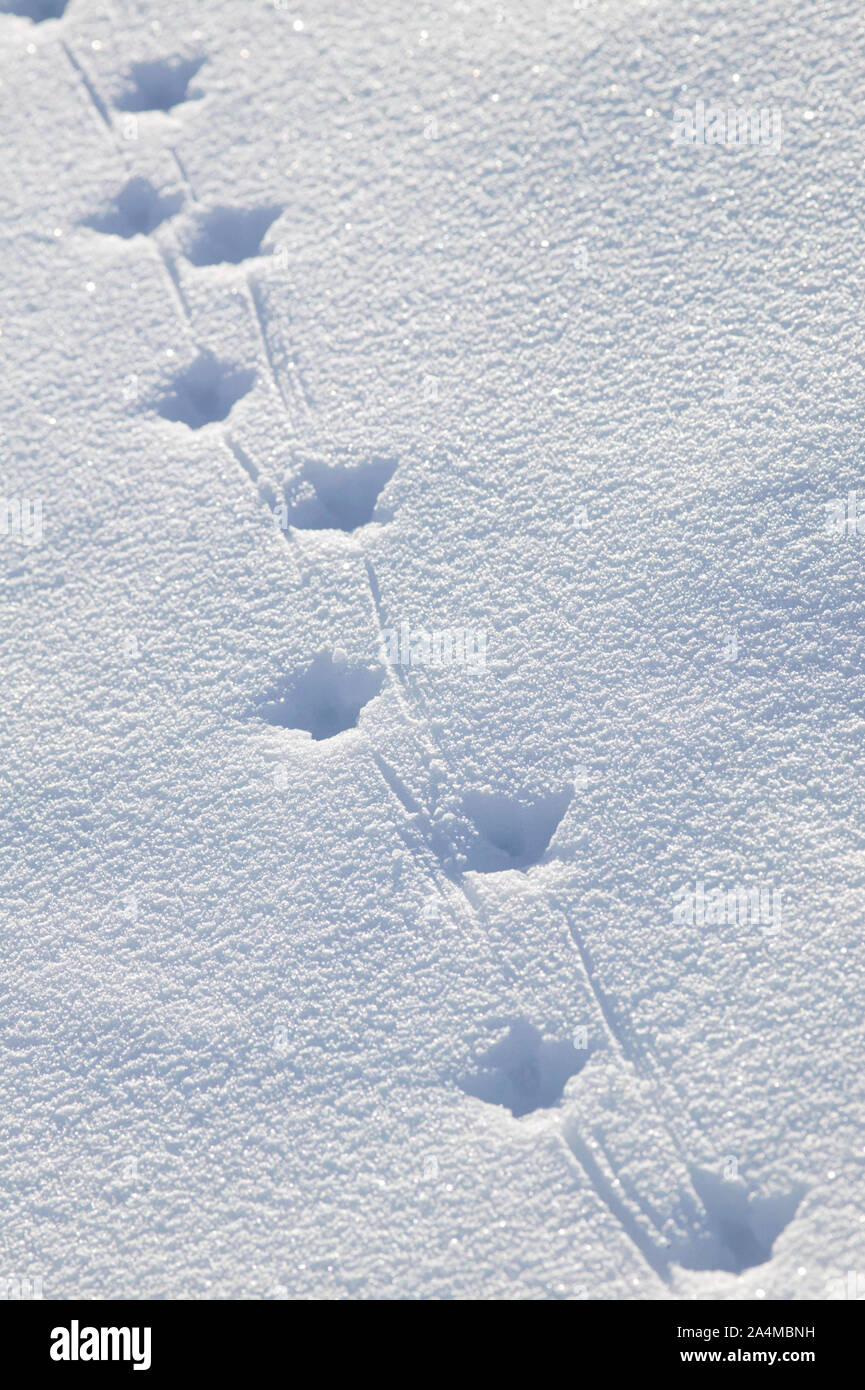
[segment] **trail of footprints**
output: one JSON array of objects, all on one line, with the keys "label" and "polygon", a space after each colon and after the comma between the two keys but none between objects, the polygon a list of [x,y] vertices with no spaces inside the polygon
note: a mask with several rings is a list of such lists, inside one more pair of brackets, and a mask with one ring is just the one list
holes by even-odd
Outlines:
[{"label": "trail of footprints", "polygon": [[[794,1215],[803,1191],[761,1196],[696,1166],[678,1163],[678,1218],[662,1217],[620,1180],[601,1133],[585,1134],[572,1119],[566,1119],[562,1138],[590,1183],[657,1277],[670,1282],[673,1266],[739,1273],[770,1258],[775,1240]],[[542,862],[573,796],[573,787],[558,788],[536,799],[470,790],[463,799],[463,827],[455,832],[442,826],[373,747],[372,758],[401,812],[401,833],[453,917],[486,926],[483,900],[469,875],[522,871]],[[505,1037],[476,1059],[475,1070],[458,1080],[463,1092],[520,1117],[558,1104],[568,1082],[594,1054],[610,1044],[639,1086],[642,1103],[661,1110],[660,1077],[647,1078],[646,1068],[615,1022],[574,922],[567,922],[586,978],[598,1005],[598,1028],[605,1038],[578,1049],[573,1042],[547,1038],[526,1019],[514,1019]],[[329,740],[357,726],[361,711],[389,682],[399,694],[414,729],[424,725],[410,709],[413,696],[402,674],[388,664],[372,668],[323,651],[257,700],[252,713],[269,724],[307,732],[314,741]],[[310,457],[284,485],[281,495],[258,487],[290,545],[294,531],[328,530],[354,534],[370,522],[391,519],[378,500],[397,468],[396,458],[375,456],[351,464]],[[235,404],[255,385],[256,370],[220,359],[211,349],[202,346],[193,362],[178,372],[169,390],[151,405],[164,418],[195,430],[227,420]],[[241,265],[262,255],[264,239],[283,209],[270,205],[245,209],[222,206],[194,212],[181,252],[190,266]],[[129,177],[110,203],[84,220],[87,227],[105,236],[153,238],[194,197],[182,164],[175,153],[184,191],[161,192],[142,176]],[[133,62],[114,107],[121,112],[169,111],[204,94],[193,84],[203,65],[202,57]],[[273,363],[260,288],[247,278],[249,300],[274,388],[288,411],[309,410],[309,402],[298,378],[286,389]],[[63,16],[66,0],[0,0],[0,9],[38,22]],[[113,135],[112,117],[70,49],[63,46],[108,132]],[[173,291],[188,322],[178,270],[166,248],[158,247]],[[248,477],[256,483],[259,474],[238,443],[226,435],[223,440]],[[378,583],[369,558],[364,560],[379,629],[385,627]],[[442,758],[442,751],[425,731],[429,757]],[[672,1129],[668,1129],[677,1156],[684,1152]]]}]

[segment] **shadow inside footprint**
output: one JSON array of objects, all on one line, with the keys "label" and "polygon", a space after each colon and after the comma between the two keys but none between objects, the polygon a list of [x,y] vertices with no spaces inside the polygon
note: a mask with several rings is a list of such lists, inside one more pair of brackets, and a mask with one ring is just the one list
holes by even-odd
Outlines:
[{"label": "shadow inside footprint", "polygon": [[120,95],[115,104],[118,110],[137,113],[152,110],[166,112],[186,100],[197,99],[203,94],[198,91],[188,91],[189,83],[204,63],[203,57],[188,59],[176,57],[169,59],[137,62],[132,64],[125,89]]},{"label": "shadow inside footprint", "polygon": [[10,14],[29,19],[35,23],[39,23],[51,19],[58,19],[62,17],[67,6],[68,0],[0,0],[0,12]]},{"label": "shadow inside footprint", "polygon": [[321,653],[306,669],[291,677],[257,707],[256,713],[268,723],[281,727],[307,731],[314,740],[325,740],[357,725],[360,711],[381,689],[384,671],[342,661],[335,661],[329,653]]},{"label": "shadow inside footprint", "polygon": [[203,351],[192,365],[175,378],[172,391],[155,404],[159,414],[169,420],[183,423],[192,429],[198,429],[207,424],[225,419],[236,402],[250,390],[255,380],[255,372],[219,361],[210,351]]},{"label": "shadow inside footprint", "polygon": [[474,872],[498,872],[508,869],[524,870],[540,862],[572,798],[572,788],[568,787],[559,792],[523,800],[501,794],[470,792],[464,797],[463,810],[475,826],[477,834],[465,851],[466,867]]},{"label": "shadow inside footprint", "polygon": [[488,1103],[506,1106],[516,1118],[541,1108],[551,1108],[561,1099],[567,1080],[581,1070],[590,1055],[589,1049],[577,1049],[571,1040],[544,1039],[538,1029],[524,1020],[517,1020],[511,1026],[506,1036],[478,1059],[479,1070],[458,1082],[464,1092]]},{"label": "shadow inside footprint", "polygon": [[349,532],[373,520],[379,495],[394,473],[398,462],[393,458],[374,457],[360,463],[328,464],[321,460],[309,460],[297,476],[285,484],[285,523],[300,529],[336,529]]},{"label": "shadow inside footprint", "polygon": [[104,211],[84,220],[83,224],[101,233],[127,238],[137,235],[148,235],[167,219],[176,214],[183,202],[182,193],[160,194],[145,177],[133,177]]},{"label": "shadow inside footprint", "polygon": [[796,1213],[803,1194],[801,1189],[765,1197],[749,1194],[742,1180],[728,1180],[706,1170],[695,1168],[691,1170],[691,1181],[705,1212],[705,1223],[687,1240],[670,1249],[670,1259],[684,1268],[699,1270],[720,1270],[737,1274],[771,1259],[774,1243]]},{"label": "shadow inside footprint", "polygon": [[221,207],[213,209],[200,218],[186,248],[186,256],[192,264],[201,267],[224,263],[237,264],[259,255],[264,236],[281,211],[278,206],[248,209]]}]

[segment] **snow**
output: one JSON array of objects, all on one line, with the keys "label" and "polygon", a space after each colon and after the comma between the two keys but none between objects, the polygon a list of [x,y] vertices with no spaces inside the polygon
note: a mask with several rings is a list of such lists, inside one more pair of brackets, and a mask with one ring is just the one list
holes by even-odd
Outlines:
[{"label": "snow", "polygon": [[[172,7],[162,0],[0,0],[0,198],[2,202],[0,543],[3,589],[0,1163],[5,1189],[0,1276],[41,1276],[46,1297],[752,1299],[829,1298],[862,1268],[862,698],[860,221],[862,12],[851,4],[615,3],[351,0]],[[676,110],[716,131],[720,144],[679,139]],[[765,138],[736,124],[745,109],[767,112]]]}]

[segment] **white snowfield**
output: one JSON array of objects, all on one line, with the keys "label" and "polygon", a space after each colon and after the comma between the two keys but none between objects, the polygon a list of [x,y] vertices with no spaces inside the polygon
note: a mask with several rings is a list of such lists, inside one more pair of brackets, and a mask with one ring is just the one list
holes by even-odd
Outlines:
[{"label": "white snowfield", "polygon": [[865,1297],[863,1026],[863,559],[863,9],[853,2],[478,0],[210,0],[0,0],[0,575],[0,831],[0,1296],[66,1298],[780,1299]]}]

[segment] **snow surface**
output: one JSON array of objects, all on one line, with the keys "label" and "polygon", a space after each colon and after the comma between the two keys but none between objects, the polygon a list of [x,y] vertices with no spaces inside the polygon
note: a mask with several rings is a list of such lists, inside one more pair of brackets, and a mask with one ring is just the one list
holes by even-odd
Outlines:
[{"label": "snow surface", "polygon": [[[0,1277],[42,1277],[46,1297],[825,1298],[865,1283],[862,927],[863,551],[847,498],[861,484],[862,442],[862,6],[770,0],[466,2],[0,0],[2,758],[0,1182],[4,1188]],[[677,142],[673,112],[700,102],[781,112],[781,147]],[[428,660],[443,631],[458,635],[443,665]],[[752,907],[719,913],[718,889]]]}]

